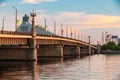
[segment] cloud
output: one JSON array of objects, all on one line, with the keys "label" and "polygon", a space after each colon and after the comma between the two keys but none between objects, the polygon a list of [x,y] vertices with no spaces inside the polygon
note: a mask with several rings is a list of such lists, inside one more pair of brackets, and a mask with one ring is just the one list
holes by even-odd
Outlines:
[{"label": "cloud", "polygon": [[120,27],[120,22],[119,24],[120,20],[120,16],[113,16],[103,15],[91,14],[87,14],[83,12],[69,12],[65,11],[67,12],[59,12],[55,18],[56,20],[63,23],[64,24],[69,24],[67,25],[72,24],[76,26],[76,27],[85,28],[107,28],[110,27],[108,28],[113,27]]},{"label": "cloud", "polygon": [[[56,21],[58,28],[60,28],[60,24],[62,23],[63,25],[67,25],[69,27],[75,27],[83,29],[98,28],[120,28],[120,16],[114,16],[102,15],[92,14],[88,14],[84,12],[68,12],[70,11],[59,12],[55,14],[47,14],[45,10],[39,10],[37,11],[36,9],[37,15],[35,19],[36,19],[36,24],[40,24],[40,25],[44,26],[44,21],[45,17],[47,20],[47,24],[51,30],[53,28],[54,20]],[[11,21],[12,21],[14,16],[10,18],[11,19],[6,21]],[[25,16],[23,15],[19,17],[21,18],[19,19],[22,19],[22,16]],[[12,23],[11,26],[14,26]],[[7,23],[10,24],[9,22]]]},{"label": "cloud", "polygon": [[43,9],[39,10],[35,10],[37,14],[38,13],[46,13],[46,10],[41,10]]},{"label": "cloud", "polygon": [[22,3],[35,4],[46,2],[53,2],[57,0],[23,0]]},{"label": "cloud", "polygon": [[[87,33],[87,35],[94,35],[98,32],[95,33],[95,31],[99,30],[100,28],[101,32],[110,28],[120,28],[120,16],[114,16],[95,14],[88,14],[84,12],[73,12],[65,11],[63,12],[59,12],[55,14],[49,14],[45,13],[37,14],[36,20],[36,24],[38,24],[44,27],[44,21],[46,17],[48,28],[48,30],[53,32],[54,30],[54,20],[55,20],[57,24],[56,23],[57,29],[57,34],[59,34],[60,36],[61,22],[63,25],[63,27],[66,31],[66,24],[68,27],[72,27],[73,30],[74,29],[83,30],[83,29],[88,30]],[[98,35],[101,34],[100,31]],[[71,28],[67,29],[70,30]],[[92,33],[90,32],[91,30],[92,32]],[[96,37],[98,37],[97,35]],[[75,27],[77,28],[74,28]]]},{"label": "cloud", "polygon": [[6,4],[7,3],[0,3],[0,7],[4,7]]},{"label": "cloud", "polygon": [[[6,17],[5,15],[4,23],[4,28],[5,30],[14,31],[15,27],[15,15],[7,15]],[[19,26],[22,22],[22,20],[21,15],[18,15],[17,17],[19,21]],[[3,25],[1,22],[0,24],[0,28],[1,30],[1,26]]]}]

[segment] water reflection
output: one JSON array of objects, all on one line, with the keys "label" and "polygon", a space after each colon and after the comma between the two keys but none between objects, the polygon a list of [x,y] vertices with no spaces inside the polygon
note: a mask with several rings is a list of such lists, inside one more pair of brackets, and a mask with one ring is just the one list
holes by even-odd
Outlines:
[{"label": "water reflection", "polygon": [[37,62],[26,62],[16,61],[18,62],[13,61],[7,62],[9,61],[2,62],[1,60],[0,65],[0,80],[39,80],[37,78],[37,74],[39,74],[37,70],[38,70],[37,67]]},{"label": "water reflection", "polygon": [[69,58],[57,58],[51,59],[43,58],[45,59],[40,58],[38,62],[31,62],[33,61],[25,62],[20,61],[14,62],[16,61],[10,62],[0,62],[0,80],[119,80],[120,78],[120,65],[119,61],[120,59],[120,55],[118,54],[96,54],[98,55],[87,56],[80,58],[81,57]]}]

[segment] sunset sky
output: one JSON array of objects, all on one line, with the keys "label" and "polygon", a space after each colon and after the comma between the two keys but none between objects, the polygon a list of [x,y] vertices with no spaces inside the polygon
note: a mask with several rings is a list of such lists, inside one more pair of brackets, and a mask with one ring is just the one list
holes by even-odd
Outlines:
[{"label": "sunset sky", "polygon": [[1,20],[0,25],[0,29],[1,31],[2,21],[3,17],[5,20],[5,30],[14,30],[15,26],[15,9],[13,9],[13,6],[17,8],[18,12],[19,25],[22,21],[22,15],[23,17],[25,13],[26,14],[30,15],[31,11],[32,13],[33,8],[37,14],[36,20],[36,24],[43,25],[45,24],[43,22],[45,17],[47,20],[48,29],[52,30],[53,29],[53,25],[54,19],[57,23],[58,28],[60,28],[60,24],[66,25],[69,27],[74,27],[74,28],[79,30],[85,34],[86,36],[91,35],[95,41],[101,41],[101,36],[102,32],[108,32],[115,35],[119,35],[120,37],[120,7],[119,0],[0,0],[0,18]]}]

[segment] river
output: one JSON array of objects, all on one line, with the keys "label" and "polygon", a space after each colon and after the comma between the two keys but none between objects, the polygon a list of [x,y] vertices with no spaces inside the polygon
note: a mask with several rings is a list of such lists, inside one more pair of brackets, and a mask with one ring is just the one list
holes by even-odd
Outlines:
[{"label": "river", "polygon": [[120,80],[120,54],[96,54],[94,55],[81,57],[69,58],[59,59],[61,58],[53,59],[40,59],[36,62],[37,61],[0,61],[0,80]]}]

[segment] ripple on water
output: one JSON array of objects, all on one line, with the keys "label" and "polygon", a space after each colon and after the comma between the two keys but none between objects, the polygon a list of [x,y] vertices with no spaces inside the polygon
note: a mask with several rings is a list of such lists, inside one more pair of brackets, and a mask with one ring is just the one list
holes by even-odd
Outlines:
[{"label": "ripple on water", "polygon": [[95,54],[97,55],[87,56],[82,58],[78,58],[64,59],[66,60],[60,59],[54,59],[50,60],[49,58],[47,61],[47,59],[36,62],[14,62],[16,61],[10,62],[11,61],[5,62],[0,61],[0,80],[120,80],[120,54]]}]

